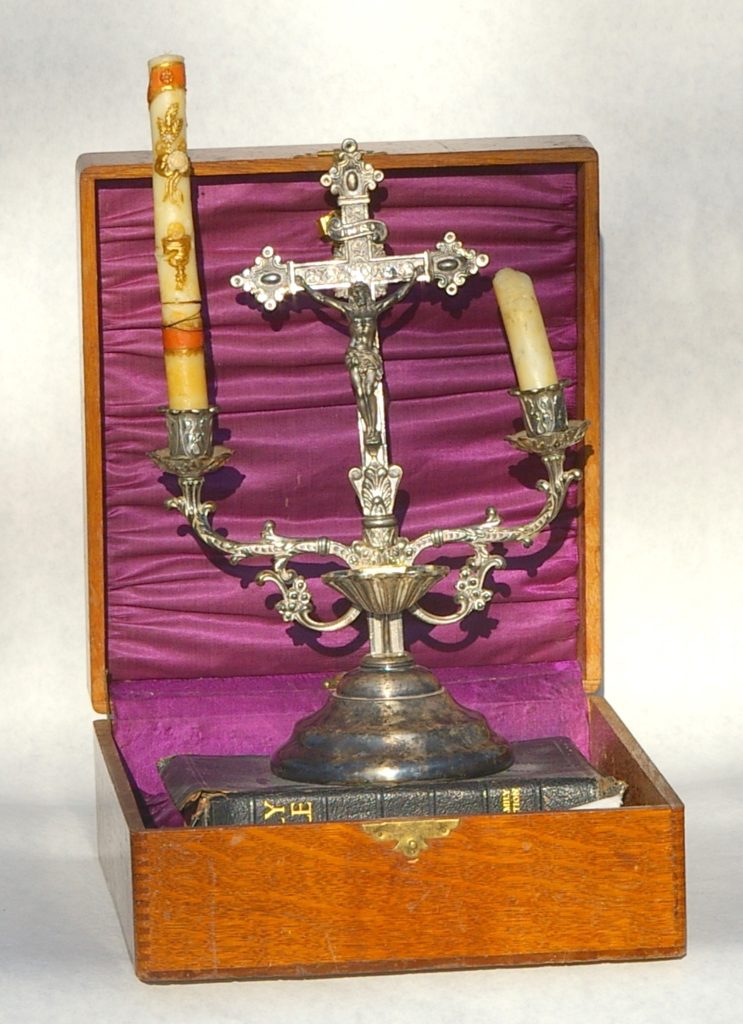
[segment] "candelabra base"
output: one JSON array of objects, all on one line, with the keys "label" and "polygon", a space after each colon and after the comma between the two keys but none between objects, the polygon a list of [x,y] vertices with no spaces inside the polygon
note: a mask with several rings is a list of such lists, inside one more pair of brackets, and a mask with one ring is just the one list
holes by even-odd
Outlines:
[{"label": "candelabra base", "polygon": [[296,781],[324,784],[393,784],[432,780],[471,778],[495,773],[510,766],[512,758],[507,742],[492,732],[481,714],[461,707],[446,691],[431,672],[415,664],[409,656],[381,657],[367,656],[358,668],[345,675],[323,708],[296,724],[292,737],[272,758],[272,767],[277,775]]}]

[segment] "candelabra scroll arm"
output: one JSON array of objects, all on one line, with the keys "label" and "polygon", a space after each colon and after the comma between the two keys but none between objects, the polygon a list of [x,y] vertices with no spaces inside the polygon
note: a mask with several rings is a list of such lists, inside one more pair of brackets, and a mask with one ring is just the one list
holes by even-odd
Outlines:
[{"label": "candelabra scroll arm", "polygon": [[285,622],[296,622],[314,631],[329,632],[341,629],[352,623],[361,613],[361,609],[352,605],[340,616],[332,620],[324,621],[313,616],[314,606],[305,577],[286,564],[286,559],[274,559],[274,569],[262,571],[255,580],[261,586],[268,582],[273,583],[280,591],[282,596],[276,608]]},{"label": "candelabra scroll arm", "polygon": [[352,606],[335,619],[324,621],[314,617],[314,606],[306,578],[288,565],[289,559],[300,554],[330,555],[348,564],[352,549],[327,537],[313,538],[289,538],[276,533],[275,522],[268,520],[263,526],[259,540],[244,542],[230,540],[212,526],[212,516],[215,510],[214,503],[202,501],[203,477],[178,477],[182,495],[167,500],[167,507],[181,512],[200,541],[206,546],[224,555],[232,565],[251,558],[266,557],[273,559],[273,568],[261,571],[255,580],[261,586],[268,582],[274,583],[282,594],[276,609],[285,622],[296,622],[314,631],[327,632],[341,629],[350,624],[359,616],[361,610]]},{"label": "candelabra scroll arm", "polygon": [[537,535],[556,518],[563,506],[570,485],[580,480],[583,473],[577,468],[564,470],[565,447],[581,439],[588,425],[585,421],[570,423],[568,430],[535,438],[523,432],[508,438],[509,442],[522,450],[540,454],[548,475],[534,486],[546,495],[541,510],[530,522],[505,527],[495,508],[489,507],[482,523],[459,527],[434,529],[409,542],[405,551],[413,560],[424,550],[454,543],[468,544],[475,553],[466,560],[456,579],[454,599],[458,606],[458,610],[446,616],[436,615],[417,604],[410,609],[413,615],[431,625],[449,625],[460,621],[472,611],[481,611],[494,596],[485,586],[485,580],[490,570],[503,568],[506,560],[491,551],[491,544],[519,543],[528,548]]}]

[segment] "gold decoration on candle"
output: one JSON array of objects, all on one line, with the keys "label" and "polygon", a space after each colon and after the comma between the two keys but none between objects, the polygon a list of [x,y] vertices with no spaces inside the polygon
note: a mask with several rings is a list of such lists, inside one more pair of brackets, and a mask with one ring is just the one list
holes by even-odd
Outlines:
[{"label": "gold decoration on candle", "polygon": [[159,93],[179,89],[185,90],[185,66],[182,57],[173,55],[164,55],[149,62],[150,74],[148,93],[148,104],[151,104],[153,100]]},{"label": "gold decoration on candle", "polygon": [[155,251],[158,273],[166,375],[169,407],[176,410],[196,410],[208,408],[201,311],[201,298],[196,260],[195,234],[191,204],[190,176],[191,170],[186,141],[186,120],[185,69],[182,57],[166,55],[150,61],[149,101],[153,152],[153,198],[155,229]]},{"label": "gold decoration on candle", "polygon": [[173,222],[168,227],[166,235],[161,242],[163,253],[167,262],[175,271],[175,281],[176,289],[181,290],[185,287],[187,278],[186,270],[190,256],[192,241],[182,224],[178,222]]},{"label": "gold decoration on candle", "polygon": [[184,128],[184,119],[179,116],[179,103],[172,103],[167,109],[164,117],[156,119],[160,138],[155,149],[154,170],[166,180],[165,199],[179,204],[183,202],[183,193],[179,186],[182,177],[188,174],[190,169],[185,140],[182,135]]}]

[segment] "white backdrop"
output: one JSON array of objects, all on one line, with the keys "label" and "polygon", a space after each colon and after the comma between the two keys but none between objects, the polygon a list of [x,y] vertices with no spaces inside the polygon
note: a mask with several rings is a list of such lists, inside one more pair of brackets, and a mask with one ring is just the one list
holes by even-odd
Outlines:
[{"label": "white backdrop", "polygon": [[[5,0],[0,36],[0,287],[2,291],[2,590],[0,594],[3,711],[0,903],[0,1020],[72,1020],[84,1006],[105,1021],[385,1020],[442,1021],[469,1019],[635,1021],[738,1020],[743,989],[732,973],[743,952],[741,769],[740,609],[740,413],[743,396],[743,345],[740,328],[743,188],[743,17],[738,0],[623,0],[533,0],[268,3],[255,1],[62,5],[49,0]],[[185,54],[189,73],[189,141],[194,148],[371,140],[582,133],[594,143],[601,157],[604,316],[606,694],[688,804],[690,955],[681,962],[413,976],[403,978],[151,988],[134,980],[95,858],[90,725],[87,699],[78,310],[74,162],[80,152],[147,149],[146,61],[163,50]]]}]

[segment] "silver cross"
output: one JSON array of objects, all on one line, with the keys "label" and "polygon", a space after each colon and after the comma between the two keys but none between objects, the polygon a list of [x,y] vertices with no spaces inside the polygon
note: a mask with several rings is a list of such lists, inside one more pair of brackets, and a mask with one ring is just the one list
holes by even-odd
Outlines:
[{"label": "silver cross", "polygon": [[[375,521],[392,514],[403,469],[389,463],[382,361],[376,325],[379,316],[398,299],[404,297],[413,281],[433,281],[450,295],[488,263],[488,256],[464,247],[451,231],[433,249],[410,255],[387,255],[383,245],[388,233],[384,222],[369,217],[370,192],[383,180],[383,173],[364,160],[354,139],[344,140],[329,171],[319,181],[337,197],[338,209],[324,219],[324,229],[334,248],[330,259],[312,262],[283,262],[271,247],[265,247],[253,266],[230,278],[232,285],[252,294],[270,311],[289,294],[307,291],[312,297],[342,311],[348,319],[350,339],[346,360],[356,394],[362,466],[349,470],[349,479],[359,498],[364,516]],[[380,298],[393,283],[401,286],[385,300]],[[370,300],[358,307],[359,291]],[[322,291],[333,291],[336,297],[323,299]]]},{"label": "silver cross", "polygon": [[370,193],[383,179],[383,173],[364,160],[354,139],[346,139],[336,153],[332,168],[319,179],[338,199],[338,209],[326,220],[325,233],[333,244],[333,255],[330,259],[312,262],[283,261],[271,246],[266,246],[253,264],[231,278],[232,285],[250,293],[270,311],[288,295],[303,291],[303,281],[316,290],[332,290],[341,297],[352,283],[367,283],[374,298],[385,293],[388,285],[415,278],[420,281],[433,281],[449,295],[454,295],[467,279],[488,263],[488,257],[463,246],[453,232],[447,232],[435,248],[414,254],[393,256],[386,253],[383,244],[389,231],[381,220],[369,218]]}]

